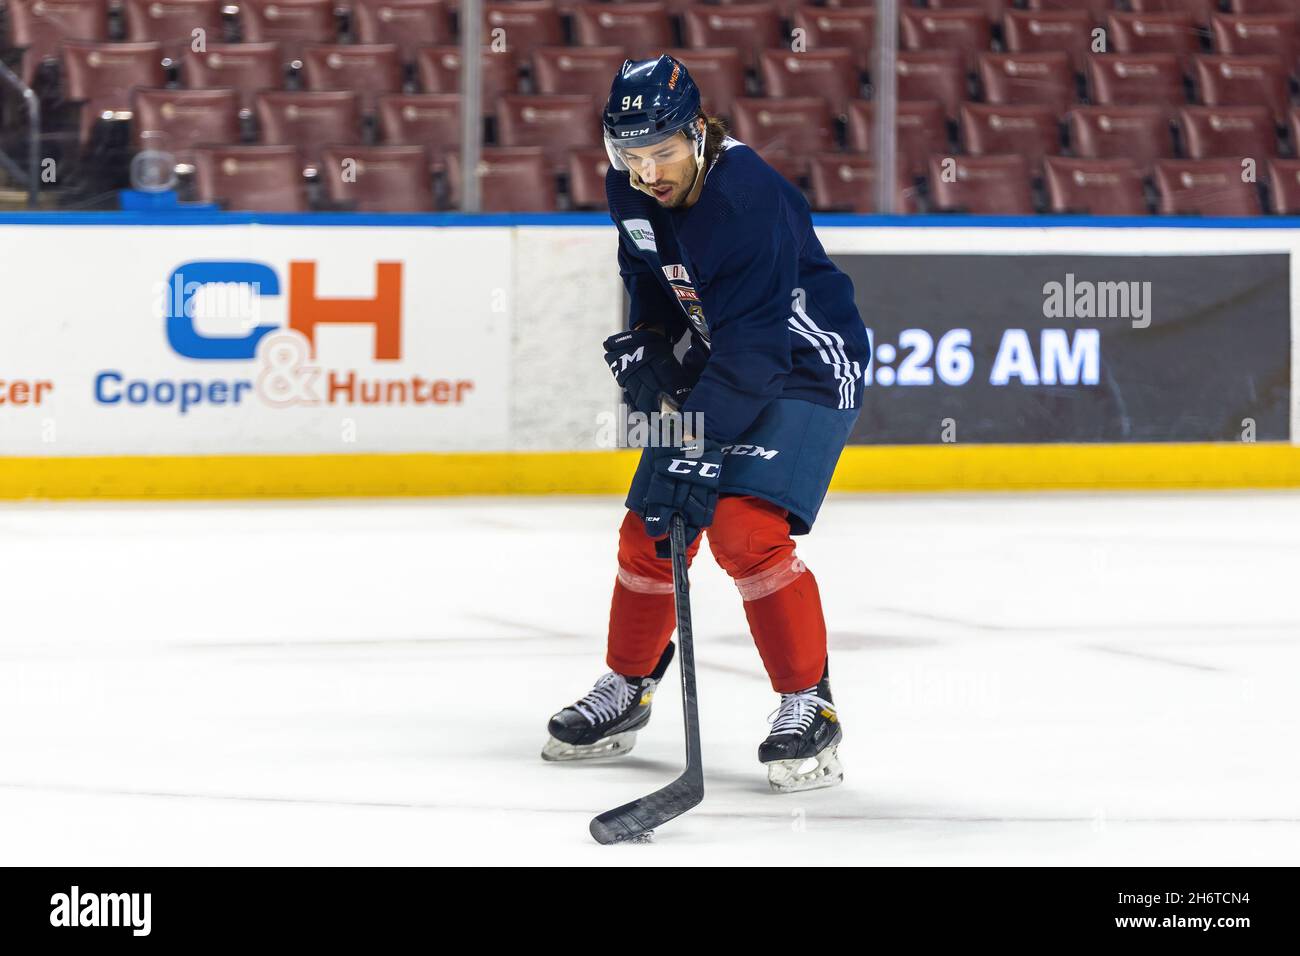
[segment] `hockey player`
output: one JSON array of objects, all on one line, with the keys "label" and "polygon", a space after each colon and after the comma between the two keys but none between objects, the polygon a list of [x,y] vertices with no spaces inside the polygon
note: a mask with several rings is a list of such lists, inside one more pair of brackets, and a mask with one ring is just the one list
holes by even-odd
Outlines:
[{"label": "hockey player", "polygon": [[817,585],[790,538],[810,531],[859,410],[862,371],[871,353],[850,280],[828,259],[812,227],[808,204],[799,191],[701,109],[700,93],[683,64],[668,56],[622,65],[603,113],[605,142],[611,163],[606,182],[609,211],[619,234],[618,263],[630,300],[630,330],[605,340],[605,359],[631,405],[645,414],[680,406],[684,423],[703,421],[703,434],[687,434],[678,446],[645,448],[626,500],[609,625],[605,674],[585,696],[550,719],[543,757],[554,761],[627,753],[650,716],[652,697],[673,656],[674,601],[666,538],[672,514],[682,514],[692,557],[706,528],[713,555],[737,585],[754,640],[780,703],[758,754],[776,791],[831,786],[843,780],[836,751],[842,734],[830,690],[825,626]]}]

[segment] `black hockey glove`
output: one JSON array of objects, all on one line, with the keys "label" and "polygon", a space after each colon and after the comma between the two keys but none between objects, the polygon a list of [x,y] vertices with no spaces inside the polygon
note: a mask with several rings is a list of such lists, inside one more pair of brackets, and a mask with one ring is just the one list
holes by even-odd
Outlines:
[{"label": "black hockey glove", "polygon": [[691,389],[690,379],[674,357],[672,343],[661,333],[647,329],[619,333],[607,338],[603,344],[605,351],[605,361],[625,395],[630,407],[646,415],[661,412],[661,396],[668,397],[677,408],[684,402]]},{"label": "black hockey glove", "polygon": [[662,558],[670,557],[669,535],[671,518],[675,514],[681,514],[684,520],[687,546],[712,522],[716,505],[723,457],[718,442],[696,439],[685,443],[685,447],[664,447],[651,449],[653,474],[649,483],[642,511],[647,534],[656,540],[656,554]]}]

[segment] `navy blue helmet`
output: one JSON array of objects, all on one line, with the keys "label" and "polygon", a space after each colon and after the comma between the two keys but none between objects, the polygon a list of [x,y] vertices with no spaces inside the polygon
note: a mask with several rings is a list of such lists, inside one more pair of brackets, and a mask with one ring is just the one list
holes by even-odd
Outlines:
[{"label": "navy blue helmet", "polygon": [[617,169],[626,171],[628,166],[620,154],[621,149],[651,146],[679,132],[686,132],[694,144],[697,162],[703,163],[704,138],[694,121],[701,113],[700,91],[683,64],[666,54],[656,59],[639,61],[626,60],[615,78],[602,116],[605,143],[611,162]]}]

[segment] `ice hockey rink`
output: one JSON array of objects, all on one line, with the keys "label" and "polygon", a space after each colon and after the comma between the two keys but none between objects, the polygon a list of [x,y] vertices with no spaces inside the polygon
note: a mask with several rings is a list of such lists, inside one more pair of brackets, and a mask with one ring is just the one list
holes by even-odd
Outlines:
[{"label": "ice hockey rink", "polygon": [[0,863],[16,865],[463,864],[1293,864],[1300,856],[1300,609],[1297,605],[1300,493],[929,496],[833,495],[800,553],[819,577],[830,626],[833,688],[845,728],[843,787],[794,795],[771,794],[754,753],[777,701],[764,676],[733,585],[703,552],[693,571],[693,594],[707,797],[700,807],[660,830],[651,846],[598,847],[586,832],[590,816],[659,787],[680,773],[682,746],[678,672],[672,668],[634,752],[616,762],[550,765],[538,759],[548,715],[583,694],[602,670],[619,501],[614,498],[0,505]]}]

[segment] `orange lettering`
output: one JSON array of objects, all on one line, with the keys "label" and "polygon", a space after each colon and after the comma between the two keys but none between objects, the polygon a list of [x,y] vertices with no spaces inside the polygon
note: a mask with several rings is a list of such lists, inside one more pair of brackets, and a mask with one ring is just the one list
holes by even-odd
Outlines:
[{"label": "orange lettering", "polygon": [[289,326],[306,336],[315,351],[314,330],[318,324],[372,324],[375,328],[375,358],[381,360],[395,360],[400,358],[401,340],[401,262],[376,262],[375,296],[369,299],[357,298],[322,299],[316,296],[316,263],[312,261],[290,262]]}]

